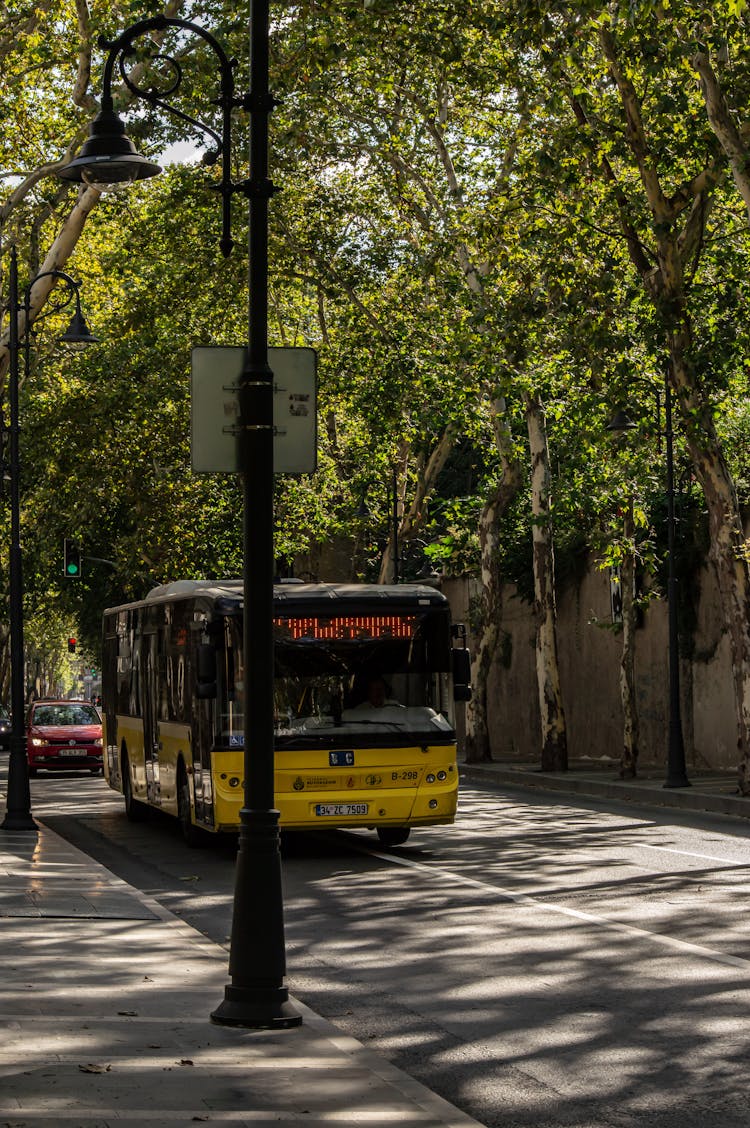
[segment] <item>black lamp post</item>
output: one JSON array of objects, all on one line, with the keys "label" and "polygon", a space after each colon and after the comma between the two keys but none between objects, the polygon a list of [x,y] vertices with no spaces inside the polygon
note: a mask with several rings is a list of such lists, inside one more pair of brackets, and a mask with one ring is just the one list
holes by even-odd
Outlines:
[{"label": "black lamp post", "polygon": [[[10,253],[9,286],[9,405],[10,409],[9,458],[11,520],[11,538],[9,560],[9,620],[11,648],[11,701],[12,723],[8,775],[6,814],[1,827],[6,830],[31,830],[37,828],[31,813],[24,718],[25,698],[23,616],[23,576],[20,534],[19,366],[19,336],[18,327],[19,305],[17,252],[14,245]],[[64,281],[69,295],[62,305],[75,298],[76,312],[62,339],[70,343],[89,343],[97,340],[91,334],[81,312],[79,293],[80,284],[63,271],[54,270],[41,273],[25,290],[24,302],[25,376],[29,373],[30,339],[30,297],[33,286],[39,278],[49,277]]]},{"label": "black lamp post", "polygon": [[[681,718],[677,590],[675,559],[676,524],[675,505],[672,403],[672,393],[668,366],[665,371],[665,425],[666,475],[668,558],[667,600],[668,618],[668,702],[669,708],[667,762],[667,774],[663,787],[668,788],[691,787],[686,772],[685,750]],[[635,425],[624,410],[619,409],[606,429],[613,432],[633,429]]]},{"label": "black lamp post", "polygon": [[690,786],[686,771],[685,753],[680,706],[680,686],[677,605],[677,584],[675,562],[675,533],[676,529],[672,413],[672,394],[668,367],[665,373],[665,435],[667,479],[668,525],[668,621],[669,643],[669,711],[667,776],[664,784],[664,788],[677,788]]},{"label": "black lamp post", "polygon": [[[389,528],[388,539],[392,546],[392,584],[400,583],[401,564],[398,535],[399,531],[398,496],[398,474],[395,466],[391,473],[390,482],[387,487],[388,491],[388,524]],[[364,521],[371,517],[371,511],[367,503],[367,490],[366,490],[358,507],[357,516]]]},{"label": "black lamp post", "polygon": [[394,467],[392,474],[391,509],[393,552],[393,583],[397,585],[400,581],[400,566],[399,543],[398,535],[399,531],[398,508],[398,476],[397,471]]},{"label": "black lamp post", "polygon": [[[257,1028],[282,1028],[300,1025],[301,1017],[290,1004],[286,987],[279,821],[274,801],[273,616],[274,555],[273,550],[273,375],[268,364],[268,201],[275,189],[268,177],[268,118],[275,102],[269,92],[269,0],[251,0],[251,92],[235,97],[233,66],[218,41],[194,22],[160,16],[136,22],[111,43],[104,71],[101,110],[79,155],[59,174],[65,178],[101,186],[150,177],[161,170],[136,152],[113,108],[111,85],[115,63],[130,92],[202,129],[215,140],[215,147],[207,156],[207,164],[222,158],[221,194],[223,223],[220,247],[225,256],[231,252],[230,200],[237,191],[249,199],[249,345],[239,383],[238,459],[243,485],[244,718],[244,803],[241,811],[229,969],[232,982],[225,987],[225,998],[211,1016],[216,1023]],[[181,84],[179,62],[166,56],[174,80],[166,90],[143,89],[127,74],[125,61],[134,55],[136,39],[170,28],[185,30],[203,39],[217,56],[222,81],[217,102],[222,111],[222,135],[164,102]],[[233,184],[230,171],[231,115],[236,106],[250,112],[250,179]]]}]

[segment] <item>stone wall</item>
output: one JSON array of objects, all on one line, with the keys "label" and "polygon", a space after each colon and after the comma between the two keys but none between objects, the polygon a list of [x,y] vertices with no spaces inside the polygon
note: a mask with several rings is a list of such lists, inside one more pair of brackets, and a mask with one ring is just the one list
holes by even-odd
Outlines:
[{"label": "stone wall", "polygon": [[[620,761],[623,723],[619,691],[620,636],[611,629],[609,575],[592,568],[579,586],[558,594],[558,641],[563,695],[571,760]],[[681,659],[682,720],[688,770],[733,769],[736,765],[736,739],[728,642],[722,630],[718,596],[712,572],[705,571],[694,594],[697,617],[692,660]],[[535,663],[535,627],[531,608],[509,585],[503,592],[502,638],[491,674],[489,689],[489,725],[493,760],[540,761],[540,738]],[[640,764],[646,767],[666,764],[668,724],[668,668],[667,609],[664,601],[656,599],[649,604],[637,633],[636,652],[637,703],[640,725]],[[476,590],[476,580],[450,580],[442,584],[457,619],[469,623],[469,603]]]}]

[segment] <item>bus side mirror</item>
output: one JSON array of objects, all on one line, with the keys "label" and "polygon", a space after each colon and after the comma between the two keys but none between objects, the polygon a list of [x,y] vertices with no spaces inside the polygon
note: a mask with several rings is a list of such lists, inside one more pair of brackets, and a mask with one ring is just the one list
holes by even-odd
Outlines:
[{"label": "bus side mirror", "polygon": [[454,689],[454,700],[468,702],[472,699],[471,677],[471,658],[470,651],[466,648],[458,648],[454,647],[451,652]]},{"label": "bus side mirror", "polygon": [[214,699],[217,695],[216,664],[216,652],[214,646],[210,644],[199,644],[196,649],[196,669],[195,690],[197,699]]}]

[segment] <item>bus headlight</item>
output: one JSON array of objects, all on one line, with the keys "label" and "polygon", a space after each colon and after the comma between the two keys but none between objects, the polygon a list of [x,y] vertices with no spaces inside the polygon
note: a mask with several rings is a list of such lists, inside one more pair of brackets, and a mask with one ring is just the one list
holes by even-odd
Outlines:
[{"label": "bus headlight", "polygon": [[438,801],[435,799],[430,799],[428,805],[430,809],[434,809],[438,807]]},{"label": "bus headlight", "polygon": [[434,774],[431,773],[426,776],[426,782],[432,784],[430,783],[434,783],[436,778]]},{"label": "bus headlight", "polygon": [[437,778],[439,781],[443,781],[447,778],[447,774],[444,770],[440,770],[437,774]]}]

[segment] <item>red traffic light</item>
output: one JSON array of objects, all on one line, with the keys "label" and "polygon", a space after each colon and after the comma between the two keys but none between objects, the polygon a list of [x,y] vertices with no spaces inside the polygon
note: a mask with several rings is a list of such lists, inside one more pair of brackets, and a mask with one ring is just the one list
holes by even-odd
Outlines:
[{"label": "red traffic light", "polygon": [[69,637],[67,641],[68,641],[68,649],[69,653],[75,653],[77,641],[75,637]]}]

